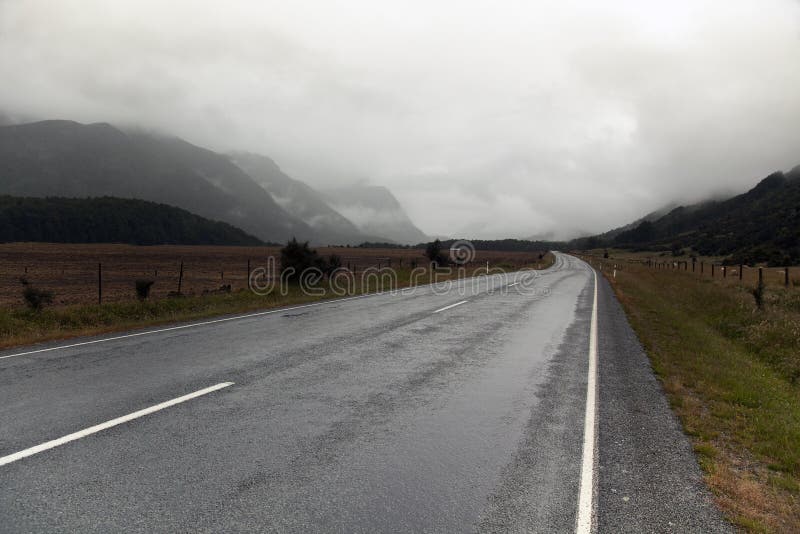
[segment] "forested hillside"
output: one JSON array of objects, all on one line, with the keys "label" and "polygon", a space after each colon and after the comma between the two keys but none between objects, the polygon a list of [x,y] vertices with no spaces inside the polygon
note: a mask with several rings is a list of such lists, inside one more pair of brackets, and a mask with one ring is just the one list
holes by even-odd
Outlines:
[{"label": "forested hillside", "polygon": [[112,243],[122,243],[142,245],[172,244],[193,245],[258,245],[263,244],[260,240],[229,224],[208,220],[181,209],[148,201],[108,197],[94,198],[27,198],[0,196],[0,242]]},{"label": "forested hillside", "polygon": [[658,218],[642,220],[637,226],[618,233],[608,240],[598,236],[582,241],[592,246],[613,246],[649,250],[678,250],[689,248],[701,255],[725,256],[732,263],[744,263],[767,262],[774,265],[784,265],[800,263],[800,166],[787,173],[777,172],[765,178],[749,191],[723,201],[712,201],[689,206],[681,206]]},{"label": "forested hillside", "polygon": [[86,125],[70,121],[53,120],[12,126],[0,126],[0,194],[22,197],[93,197],[108,196],[139,199],[169,204],[213,220],[225,221],[264,240],[283,241],[294,236],[304,239],[314,239],[315,233],[309,226],[280,207],[266,191],[226,157],[178,138],[156,135],[139,131],[124,131],[104,123]]}]

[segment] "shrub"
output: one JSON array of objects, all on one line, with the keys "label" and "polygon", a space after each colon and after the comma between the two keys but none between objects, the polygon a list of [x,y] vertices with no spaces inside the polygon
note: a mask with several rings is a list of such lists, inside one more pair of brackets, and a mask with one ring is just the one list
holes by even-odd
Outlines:
[{"label": "shrub", "polygon": [[437,267],[447,265],[448,261],[447,257],[442,253],[441,246],[441,242],[438,238],[436,240],[428,244],[425,251],[425,255],[429,260],[433,264]]},{"label": "shrub", "polygon": [[318,268],[324,272],[327,262],[317,254],[316,250],[310,249],[308,242],[299,243],[296,238],[292,238],[281,251],[281,266],[282,272],[288,281],[297,281],[303,272],[311,268]]},{"label": "shrub", "polygon": [[150,293],[151,288],[154,284],[154,280],[144,279],[139,279],[135,281],[135,287],[138,300],[144,300],[148,298]]},{"label": "shrub", "polygon": [[329,256],[327,263],[327,273],[329,274],[338,269],[342,267],[342,262],[341,257],[335,254]]},{"label": "shrub", "polygon": [[764,300],[765,286],[763,280],[759,280],[759,282],[755,288],[751,291],[754,297],[755,302],[758,309],[762,309],[763,307]]},{"label": "shrub", "polygon": [[38,289],[29,284],[24,285],[23,296],[26,303],[33,311],[41,311],[44,305],[53,303],[54,296],[51,291]]}]

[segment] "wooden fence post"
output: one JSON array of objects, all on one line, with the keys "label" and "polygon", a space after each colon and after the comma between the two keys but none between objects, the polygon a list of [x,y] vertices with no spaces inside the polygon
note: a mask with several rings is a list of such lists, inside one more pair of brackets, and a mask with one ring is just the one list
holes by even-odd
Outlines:
[{"label": "wooden fence post", "polygon": [[179,296],[181,293],[182,282],[183,274],[183,261],[181,261],[180,264],[179,275],[178,288],[177,292]]},{"label": "wooden fence post", "polygon": [[700,273],[703,274],[704,270],[704,263],[702,260],[700,263],[701,270],[700,268]]},{"label": "wooden fence post", "polygon": [[102,304],[102,265],[99,261],[98,266],[98,304]]},{"label": "wooden fence post", "polygon": [[741,281],[743,278],[743,269],[744,265],[742,264],[740,264],[739,267],[739,280]]},{"label": "wooden fence post", "polygon": [[758,276],[758,282],[759,286],[763,285],[763,268],[761,267],[759,267]]},{"label": "wooden fence post", "polygon": [[789,267],[785,267],[784,270],[784,279],[785,287],[789,287]]},{"label": "wooden fence post", "polygon": [[715,265],[713,262],[711,265],[711,277],[713,278],[715,274]]},{"label": "wooden fence post", "polygon": [[727,274],[727,267],[723,265],[721,268],[722,270],[723,278],[726,278]]}]

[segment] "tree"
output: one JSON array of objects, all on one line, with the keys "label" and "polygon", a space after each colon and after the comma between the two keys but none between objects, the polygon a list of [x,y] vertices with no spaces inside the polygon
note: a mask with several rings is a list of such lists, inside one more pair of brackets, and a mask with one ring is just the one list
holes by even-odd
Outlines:
[{"label": "tree", "polygon": [[447,257],[442,253],[441,241],[437,239],[426,246],[425,255],[429,260],[433,264],[437,267],[447,265],[448,261]]},{"label": "tree", "polygon": [[324,259],[320,257],[316,251],[310,248],[308,242],[298,242],[296,238],[292,238],[281,251],[281,268],[288,281],[297,281],[303,272],[311,268],[320,268],[320,271],[327,263]]}]

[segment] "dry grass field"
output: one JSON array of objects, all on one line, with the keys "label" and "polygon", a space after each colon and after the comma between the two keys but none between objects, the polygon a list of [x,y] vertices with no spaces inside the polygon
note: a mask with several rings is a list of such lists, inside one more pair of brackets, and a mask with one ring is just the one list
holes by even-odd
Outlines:
[{"label": "dry grass field", "polygon": [[[206,291],[218,290],[220,286],[230,284],[234,291],[247,287],[248,260],[252,269],[266,265],[270,255],[279,261],[280,249],[275,247],[171,246],[139,246],[108,244],[85,244],[10,243],[0,245],[0,307],[14,308],[23,306],[21,277],[25,277],[33,286],[54,292],[56,306],[98,303],[98,264],[102,264],[102,298],[104,303],[119,302],[135,299],[134,283],[138,279],[155,280],[150,298],[158,299],[177,289],[181,261],[184,269],[181,292],[187,295],[199,295]],[[372,266],[410,266],[413,260],[421,264],[425,261],[422,249],[369,249],[337,247],[316,249],[324,256],[335,254],[341,257],[343,265],[359,271]],[[476,258],[466,269],[470,272],[489,261],[490,265],[511,268],[538,263],[538,253],[526,252],[477,251]]]},{"label": "dry grass field", "polygon": [[[685,255],[676,257],[669,254],[661,255],[650,252],[633,252],[617,250],[609,250],[610,260],[609,265],[618,264],[622,267],[626,264],[638,264],[649,261],[654,264],[658,264],[660,269],[677,272],[711,280],[716,283],[728,286],[740,286],[753,287],[758,283],[759,267],[741,266],[737,265],[721,266],[722,258],[701,256],[697,258],[694,265],[691,257]],[[768,287],[785,287],[785,267],[765,267],[761,267],[764,284]],[[800,287],[800,266],[789,266],[789,287]],[[592,250],[586,256],[601,259],[603,254],[603,250]]]},{"label": "dry grass field", "polygon": [[[708,483],[729,519],[748,532],[800,532],[800,285],[791,281],[800,279],[800,268],[791,267],[789,287],[785,286],[783,269],[764,268],[763,304],[759,308],[752,292],[758,281],[758,269],[745,269],[741,283],[734,266],[723,279],[718,265],[712,278],[706,261],[704,272],[678,269],[676,265],[656,268],[643,264],[641,255],[628,255],[611,251],[609,259],[602,259],[602,254],[585,258],[603,269],[647,351],[674,409],[693,443]],[[669,262],[682,258],[652,258],[656,261]]]}]

